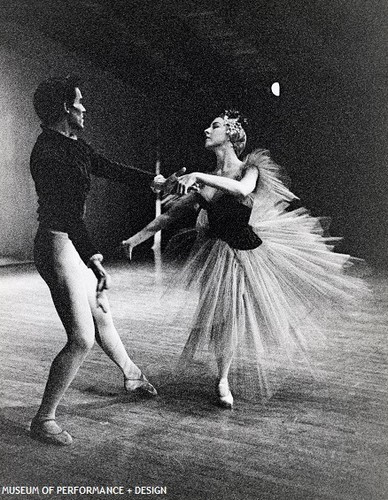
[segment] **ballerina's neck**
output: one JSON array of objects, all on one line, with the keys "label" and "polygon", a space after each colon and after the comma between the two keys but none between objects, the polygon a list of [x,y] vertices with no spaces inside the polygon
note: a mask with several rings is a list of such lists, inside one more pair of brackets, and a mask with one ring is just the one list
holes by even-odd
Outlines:
[{"label": "ballerina's neck", "polygon": [[243,163],[243,162],[239,160],[234,151],[233,148],[221,148],[216,151],[217,161],[217,172],[221,175],[228,177],[233,176],[239,172]]},{"label": "ballerina's neck", "polygon": [[237,161],[230,162],[226,162],[219,164],[218,162],[217,167],[217,171],[218,175],[231,178],[238,176],[240,174],[243,163],[243,162],[237,159]]}]

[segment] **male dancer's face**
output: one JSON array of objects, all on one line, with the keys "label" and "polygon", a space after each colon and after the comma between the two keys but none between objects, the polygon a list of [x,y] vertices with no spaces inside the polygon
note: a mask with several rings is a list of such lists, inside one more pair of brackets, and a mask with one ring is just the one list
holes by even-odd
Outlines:
[{"label": "male dancer's face", "polygon": [[86,110],[82,103],[82,95],[80,89],[76,87],[76,96],[73,105],[69,109],[68,122],[71,128],[76,132],[84,129],[84,115]]}]

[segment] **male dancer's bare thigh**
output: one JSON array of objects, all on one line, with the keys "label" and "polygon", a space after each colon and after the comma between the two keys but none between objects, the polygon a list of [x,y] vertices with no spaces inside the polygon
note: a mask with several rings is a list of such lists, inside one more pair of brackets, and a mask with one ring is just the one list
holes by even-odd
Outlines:
[{"label": "male dancer's bare thigh", "polygon": [[85,274],[89,271],[71,242],[66,233],[49,232],[39,237],[35,247],[35,261],[39,272],[49,287],[55,306],[68,334],[94,335],[94,329],[88,296],[89,280],[85,280]]}]

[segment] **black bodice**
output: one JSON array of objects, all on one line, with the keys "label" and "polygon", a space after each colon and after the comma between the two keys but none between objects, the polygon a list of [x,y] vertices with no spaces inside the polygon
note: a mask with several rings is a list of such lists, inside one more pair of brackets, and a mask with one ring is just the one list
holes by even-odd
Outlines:
[{"label": "black bodice", "polygon": [[200,195],[198,195],[198,202],[202,208],[206,210],[208,215],[209,229],[209,235],[220,239],[226,242],[234,249],[247,250],[253,249],[259,247],[262,241],[249,224],[252,208],[243,204],[233,195],[223,194],[215,200],[208,202]]}]

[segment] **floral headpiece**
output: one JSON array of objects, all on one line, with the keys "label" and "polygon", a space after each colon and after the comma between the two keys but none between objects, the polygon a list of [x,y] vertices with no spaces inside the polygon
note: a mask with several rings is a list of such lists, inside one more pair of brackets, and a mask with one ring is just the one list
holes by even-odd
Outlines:
[{"label": "floral headpiece", "polygon": [[228,135],[230,140],[237,155],[240,156],[245,148],[247,139],[246,133],[243,127],[247,125],[247,121],[245,117],[243,117],[239,111],[232,109],[230,110],[226,110],[220,115],[224,120]]}]

